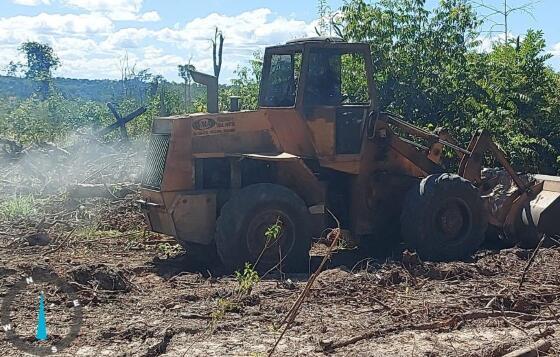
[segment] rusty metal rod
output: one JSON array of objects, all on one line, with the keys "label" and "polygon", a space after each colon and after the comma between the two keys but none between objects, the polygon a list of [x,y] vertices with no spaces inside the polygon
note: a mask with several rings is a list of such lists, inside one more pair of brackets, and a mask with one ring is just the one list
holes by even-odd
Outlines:
[{"label": "rusty metal rod", "polygon": [[418,127],[403,120],[392,114],[387,113],[387,117],[389,120],[389,122],[397,126],[409,134],[419,137],[434,141],[467,155],[471,155],[471,152],[461,147],[447,141],[443,140],[436,135],[430,132]]}]

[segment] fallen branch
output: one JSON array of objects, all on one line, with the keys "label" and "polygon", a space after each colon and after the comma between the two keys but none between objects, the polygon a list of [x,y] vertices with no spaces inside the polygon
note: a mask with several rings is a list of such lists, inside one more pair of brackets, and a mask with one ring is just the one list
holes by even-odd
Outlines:
[{"label": "fallen branch", "polygon": [[492,298],[485,306],[485,309],[489,309],[494,307],[493,306],[496,301],[507,289],[507,287],[503,287],[496,295],[495,294]]},{"label": "fallen branch", "polygon": [[285,324],[283,331],[277,339],[274,345],[268,354],[268,357],[272,356],[279,343],[295,319],[305,299],[309,293],[314,282],[321,272],[327,261],[331,258],[333,249],[335,248],[341,235],[340,226],[337,219],[338,228],[332,230],[328,235],[334,235],[331,245],[329,247],[327,252],[316,271],[312,274],[302,292],[298,297],[281,324]]},{"label": "fallen branch", "polygon": [[59,250],[68,243],[69,240],[76,230],[78,228],[73,228],[67,235],[58,245],[58,246],[43,254],[45,254],[45,255],[53,253]]},{"label": "fallen branch", "polygon": [[541,341],[537,342],[523,348],[516,350],[505,355],[502,357],[534,357],[538,356],[542,353],[546,353],[552,346],[551,342],[546,340]]},{"label": "fallen branch", "polygon": [[162,336],[161,341],[149,347],[145,354],[143,354],[143,357],[154,357],[159,356],[166,353],[169,344],[171,340],[175,334],[175,331],[171,328],[167,328]]},{"label": "fallen branch", "polygon": [[533,320],[538,318],[538,316],[511,311],[472,311],[461,314],[458,314],[446,320],[432,322],[421,324],[412,324],[398,325],[383,329],[371,331],[353,337],[347,340],[340,341],[335,343],[331,342],[321,344],[324,351],[332,351],[339,348],[345,347],[363,340],[385,336],[390,334],[407,330],[415,330],[419,331],[428,330],[434,330],[451,329],[456,327],[462,322],[487,318],[502,317],[507,317],[518,318],[524,320],[532,319]]},{"label": "fallen branch", "polygon": [[520,290],[525,280],[526,276],[527,273],[534,261],[537,255],[539,250],[543,243],[546,238],[546,235],[543,235],[537,246],[534,250],[523,271],[519,283],[518,287],[518,291]]},{"label": "fallen branch", "polygon": [[554,329],[550,328],[546,328],[545,330],[537,334],[532,336],[533,340],[536,341],[552,335],[556,332]]},{"label": "fallen branch", "polygon": [[[112,161],[111,161],[104,166],[95,170],[85,178],[81,181],[80,180],[79,184],[83,184],[90,179],[94,177],[98,174],[102,172],[111,166],[117,164],[117,162],[118,161],[114,160]],[[118,156],[116,155],[118,154],[112,154],[108,156],[106,157],[109,157]]]},{"label": "fallen branch", "polygon": [[330,258],[332,254],[332,251],[338,242],[340,235],[340,229],[338,228],[330,232],[335,236],[329,248],[320,265],[317,269],[312,275],[309,279],[304,289],[288,313],[283,321],[283,323],[290,325],[295,319],[304,300],[309,293],[314,282],[319,275],[322,271],[326,263]]},{"label": "fallen branch", "polygon": [[137,186],[133,184],[126,184],[122,183],[120,184],[114,184],[110,185],[104,184],[76,184],[68,187],[67,192],[69,196],[75,199],[81,199],[97,197],[121,200],[127,194],[136,191]]}]

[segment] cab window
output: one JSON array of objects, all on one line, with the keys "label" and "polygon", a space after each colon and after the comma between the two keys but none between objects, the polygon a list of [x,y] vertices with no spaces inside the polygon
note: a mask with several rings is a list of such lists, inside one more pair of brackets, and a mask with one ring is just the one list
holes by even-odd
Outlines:
[{"label": "cab window", "polygon": [[310,50],[309,57],[309,65],[307,74],[306,85],[304,96],[304,104],[309,105],[324,105],[329,106],[352,105],[369,105],[370,101],[367,80],[367,76],[364,56],[360,53],[346,53],[339,50],[319,49]]},{"label": "cab window", "polygon": [[268,69],[267,73],[264,73],[263,80],[264,87],[261,96],[261,107],[290,107],[295,105],[299,75],[299,71],[301,67],[301,52],[288,54],[272,54],[269,58],[269,64],[264,67]]}]

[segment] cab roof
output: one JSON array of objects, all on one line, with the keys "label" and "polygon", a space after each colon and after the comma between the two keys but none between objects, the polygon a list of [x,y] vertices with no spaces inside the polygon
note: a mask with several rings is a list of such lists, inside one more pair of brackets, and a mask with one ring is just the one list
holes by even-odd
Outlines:
[{"label": "cab roof", "polygon": [[319,37],[312,37],[302,38],[291,40],[286,42],[286,44],[300,44],[314,42],[345,42],[342,38],[338,37],[326,37],[323,36]]}]

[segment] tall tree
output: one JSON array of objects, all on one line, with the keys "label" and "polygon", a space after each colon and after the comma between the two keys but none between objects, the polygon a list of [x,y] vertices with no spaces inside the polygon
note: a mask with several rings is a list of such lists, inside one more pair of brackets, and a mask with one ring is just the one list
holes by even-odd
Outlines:
[{"label": "tall tree", "polygon": [[253,53],[253,58],[249,61],[248,65],[238,67],[234,72],[235,77],[231,80],[231,84],[223,86],[220,95],[221,110],[228,110],[229,106],[229,96],[237,96],[241,98],[241,104],[243,109],[254,110],[258,108],[258,99],[260,80],[263,63],[263,54],[260,50]]},{"label": "tall tree", "polygon": [[26,64],[24,65],[26,78],[39,82],[39,92],[43,98],[48,97],[49,87],[52,77],[52,71],[60,65],[60,61],[58,57],[54,52],[53,48],[47,44],[37,42],[29,41],[22,44],[19,49],[25,56],[26,60]]},{"label": "tall tree", "polygon": [[130,64],[129,58],[128,51],[126,51],[122,58],[119,59],[119,65],[121,73],[121,80],[123,95],[124,97],[128,97],[131,93],[130,92],[129,83],[130,79],[134,77],[136,73],[136,62]]},{"label": "tall tree", "polygon": [[471,0],[441,0],[438,7],[428,8],[423,0],[380,0],[372,4],[362,0],[348,0],[342,9],[343,31],[346,39],[371,43],[375,81],[379,89],[381,108],[401,113],[409,120],[426,127],[446,126],[461,142],[467,142],[474,131],[481,128],[487,130],[508,153],[508,157],[518,169],[531,172],[556,173],[560,168],[560,101],[557,94],[560,90],[560,75],[549,68],[542,32],[530,31],[513,46],[509,43],[495,43],[490,53],[477,50],[480,22]]},{"label": "tall tree", "polygon": [[320,36],[326,36],[331,34],[331,27],[329,26],[331,13],[331,9],[328,4],[328,0],[318,0],[317,5],[318,22],[315,28],[315,32]]},{"label": "tall tree", "polygon": [[463,101],[468,97],[468,93],[476,93],[475,85],[465,74],[469,52],[476,44],[478,22],[475,13],[466,0],[442,0],[440,6],[431,10],[427,9],[424,0],[381,0],[372,5],[362,0],[351,0],[342,7],[343,30],[345,38],[351,41],[365,41],[371,44],[375,80],[380,92],[380,103],[383,108],[399,112],[412,120],[424,125],[442,120],[466,119],[465,114],[460,108]]},{"label": "tall tree", "polygon": [[10,61],[8,65],[6,66],[5,70],[6,76],[15,77],[17,77],[19,72],[21,68],[21,64],[13,61]]},{"label": "tall tree", "polygon": [[[512,0],[502,0],[498,6],[494,6],[486,3],[483,0],[479,1],[474,0],[471,2],[479,8],[479,12],[484,14],[483,19],[491,23],[489,30],[483,31],[491,35],[494,33],[503,33],[504,37],[504,41],[507,45],[509,34],[509,23],[510,15],[519,12],[524,13],[534,18],[532,13],[532,9],[536,1],[532,0],[524,3],[523,4],[511,5]],[[501,27],[503,30],[493,30],[497,27]],[[494,20],[494,16],[500,18],[500,20]]]},{"label": "tall tree", "polygon": [[195,66],[190,63],[190,60],[189,63],[182,65],[178,65],[178,69],[179,75],[184,81],[184,95],[185,111],[188,112],[191,104],[192,104],[191,86],[192,82],[192,77],[190,71],[196,70]]}]

